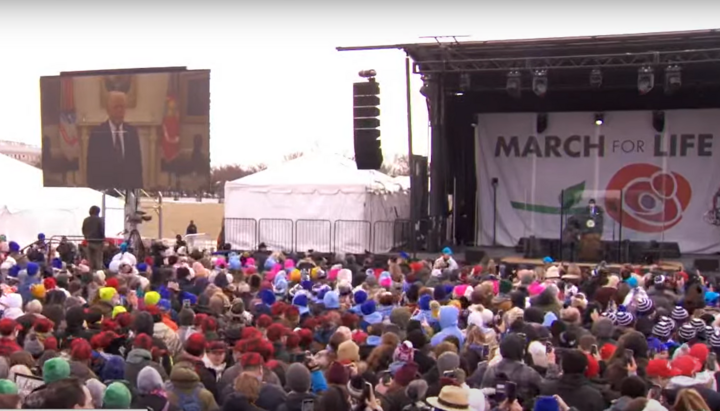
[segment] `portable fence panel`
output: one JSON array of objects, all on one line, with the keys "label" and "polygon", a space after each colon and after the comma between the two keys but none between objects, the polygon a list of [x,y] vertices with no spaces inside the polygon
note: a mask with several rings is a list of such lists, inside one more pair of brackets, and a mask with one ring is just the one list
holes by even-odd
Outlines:
[{"label": "portable fence panel", "polygon": [[298,219],[295,223],[295,251],[300,252],[305,252],[309,250],[313,250],[319,252],[327,253],[332,251],[332,223],[328,220]]},{"label": "portable fence panel", "polygon": [[270,250],[277,251],[291,252],[293,250],[294,230],[294,224],[292,219],[260,219],[258,224],[258,235],[259,243],[264,243]]},{"label": "portable fence panel", "polygon": [[372,229],[370,222],[362,220],[338,220],[334,222],[333,252],[338,253],[348,253],[361,254],[366,251],[370,251],[372,239],[371,233]]},{"label": "portable fence panel", "polygon": [[234,250],[253,250],[257,248],[258,242],[258,224],[255,219],[245,218],[227,218],[225,221],[224,230],[225,242],[231,244]]}]

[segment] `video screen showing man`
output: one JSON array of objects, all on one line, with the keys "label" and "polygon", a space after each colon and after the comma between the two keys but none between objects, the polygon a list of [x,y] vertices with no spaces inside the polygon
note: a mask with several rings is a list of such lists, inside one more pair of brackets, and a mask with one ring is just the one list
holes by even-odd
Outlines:
[{"label": "video screen showing man", "polygon": [[42,165],[44,185],[48,187],[88,187],[100,190],[123,190],[144,189],[150,191],[173,191],[200,192],[210,188],[210,146],[209,142],[210,96],[210,72],[206,70],[160,69],[107,70],[98,72],[64,73],[58,76],[49,76],[40,78],[41,92]]},{"label": "video screen showing man", "polygon": [[135,189],[143,187],[143,177],[140,141],[137,129],[125,121],[125,116],[127,104],[127,95],[120,91],[109,91],[106,107],[108,119],[91,130],[87,153],[87,181],[89,187],[101,189],[113,188],[124,189]]}]

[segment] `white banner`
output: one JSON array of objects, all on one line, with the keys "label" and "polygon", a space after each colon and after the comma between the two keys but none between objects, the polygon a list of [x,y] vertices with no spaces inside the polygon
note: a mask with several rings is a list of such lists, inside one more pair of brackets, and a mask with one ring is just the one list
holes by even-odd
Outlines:
[{"label": "white banner", "polygon": [[602,125],[596,125],[595,112],[548,113],[547,129],[541,133],[536,132],[537,113],[499,113],[478,115],[476,132],[478,197],[478,243],[489,246],[493,241],[493,179],[497,178],[497,205],[496,240],[498,245],[514,246],[521,237],[560,238],[562,222],[571,214],[582,212],[593,198],[604,213],[603,240],[629,240],[678,242],[683,253],[720,253],[720,227],[713,224],[716,214],[713,200],[720,187],[720,109],[665,111],[665,129],[658,133],[653,126],[653,114],[649,111],[604,112]]}]

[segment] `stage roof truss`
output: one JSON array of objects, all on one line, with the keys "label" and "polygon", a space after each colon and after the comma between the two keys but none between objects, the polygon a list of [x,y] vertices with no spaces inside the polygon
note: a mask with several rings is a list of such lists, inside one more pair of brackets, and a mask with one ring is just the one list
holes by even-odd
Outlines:
[{"label": "stage roof truss", "polygon": [[610,68],[653,66],[720,63],[720,48],[693,50],[640,52],[636,53],[592,54],[568,56],[498,58],[487,58],[483,59],[469,58],[466,54],[453,51],[448,46],[442,59],[420,60],[414,61],[413,70],[415,74],[454,73],[550,69]]}]

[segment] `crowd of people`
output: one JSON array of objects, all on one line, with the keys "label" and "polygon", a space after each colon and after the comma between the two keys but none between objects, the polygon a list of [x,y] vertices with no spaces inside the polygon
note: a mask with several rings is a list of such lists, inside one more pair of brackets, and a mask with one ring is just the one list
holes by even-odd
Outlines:
[{"label": "crowd of people", "polygon": [[168,246],[162,256],[139,261],[124,244],[96,270],[88,260],[67,261],[54,249],[30,247],[30,259],[17,244],[0,236],[0,408],[70,409],[75,408],[146,409],[154,411],[515,411],[642,411],[720,411],[717,377],[720,330],[714,281],[693,270],[671,273],[654,266],[646,270],[626,265],[615,273],[602,264],[592,270],[544,259],[544,265],[511,267],[488,260],[481,265],[463,264],[447,247],[436,260],[414,260],[402,253],[378,264],[378,259],[357,260],[354,255],[286,254],[269,251],[215,255]]}]

